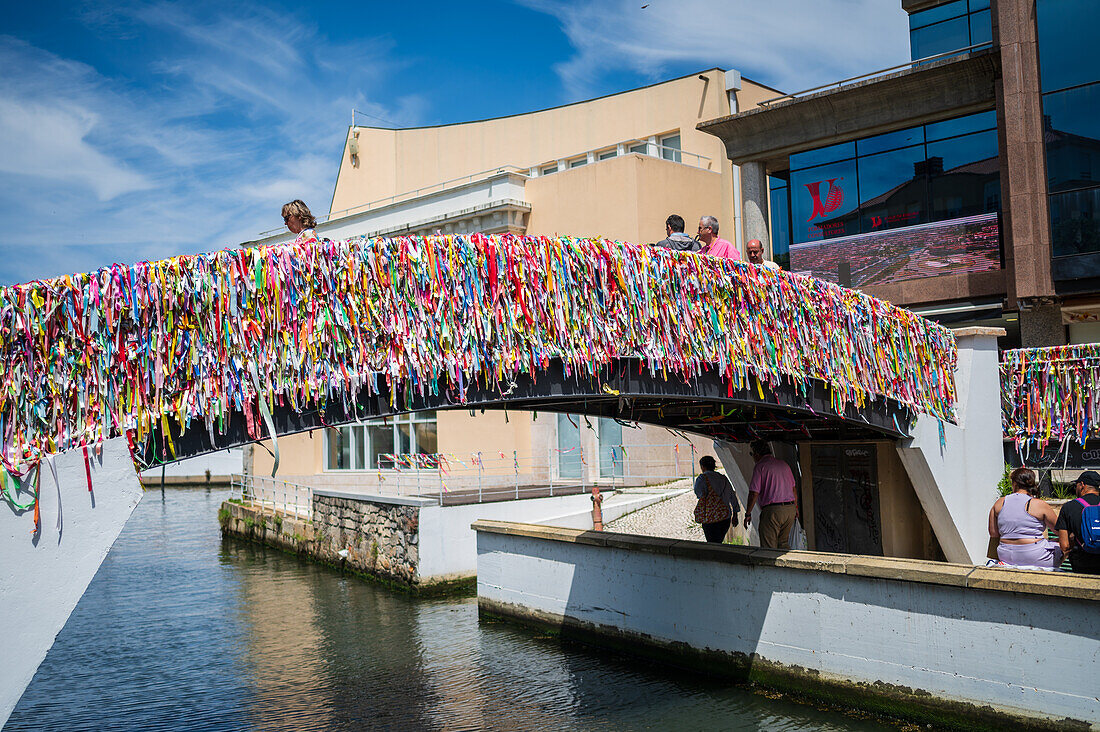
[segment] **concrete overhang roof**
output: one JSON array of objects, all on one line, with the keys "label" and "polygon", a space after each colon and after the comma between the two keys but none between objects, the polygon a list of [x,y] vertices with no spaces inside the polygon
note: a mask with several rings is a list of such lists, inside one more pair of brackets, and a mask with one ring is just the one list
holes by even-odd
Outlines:
[{"label": "concrete overhang roof", "polygon": [[726,147],[727,155],[734,163],[782,159],[793,153],[994,108],[997,81],[1000,73],[1000,53],[986,49],[795,98],[774,103],[699,124],[698,129],[721,138]]}]

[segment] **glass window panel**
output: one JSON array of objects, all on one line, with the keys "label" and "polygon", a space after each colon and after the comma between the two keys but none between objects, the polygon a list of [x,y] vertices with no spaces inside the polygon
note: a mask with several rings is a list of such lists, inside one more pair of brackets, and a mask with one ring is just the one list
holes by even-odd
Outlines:
[{"label": "glass window panel", "polygon": [[1095,39],[1097,26],[1100,22],[1100,3],[1095,0],[1037,0],[1037,14],[1038,38],[1041,83],[1043,91],[1048,92],[1100,80],[1100,45]]},{"label": "glass window panel", "polygon": [[1100,188],[1090,189],[1050,195],[1051,232],[1054,256],[1069,256],[1100,251]]},{"label": "glass window panel", "polygon": [[342,428],[338,429],[325,429],[328,450],[327,469],[334,470],[347,469],[349,465],[349,428]]},{"label": "glass window panel", "polygon": [[865,232],[915,225],[927,220],[928,177],[931,171],[925,157],[923,144],[886,153],[859,158],[859,181],[861,230]]},{"label": "glass window panel", "polygon": [[428,411],[423,411],[412,414],[411,417],[414,421],[428,421],[433,422],[437,421],[437,412],[433,409]]},{"label": "glass window panel", "polygon": [[556,165],[551,166],[546,166],[541,169],[540,174],[543,175],[549,175],[557,172],[558,170]]},{"label": "glass window panel", "polygon": [[792,236],[795,243],[838,237],[859,232],[856,168],[854,159],[791,173]]},{"label": "glass window panel", "polygon": [[622,425],[613,419],[600,417],[598,421],[598,429],[600,472],[601,477],[623,476],[624,455],[621,449],[622,441]]},{"label": "glass window panel", "polygon": [[415,451],[413,440],[412,424],[404,423],[406,424],[396,424],[394,432],[396,441],[395,451],[400,454],[408,454]]},{"label": "glass window panel", "polygon": [[933,143],[927,145],[932,187],[932,220],[942,220],[974,215],[986,212],[997,212],[1000,208],[1000,188],[997,131],[987,131]]},{"label": "glass window panel", "polygon": [[634,153],[647,154],[647,143],[643,142],[639,142],[641,143],[634,144],[629,147],[629,152]]},{"label": "glass window panel", "polygon": [[598,158],[601,161],[613,158],[617,156],[617,150],[610,150],[599,153]]},{"label": "glass window panel", "polygon": [[1048,177],[1050,193],[1092,186],[1100,181],[1100,83],[1087,86],[1045,95],[1043,100],[1046,129],[1045,133]]},{"label": "glass window panel", "polygon": [[813,150],[790,155],[790,165],[792,170],[806,168],[855,157],[855,142],[847,142]]},{"label": "glass window panel", "polygon": [[932,123],[925,125],[926,137],[929,142],[936,140],[984,130],[995,130],[997,125],[995,111],[991,110],[940,122]]},{"label": "glass window panel", "polygon": [[969,0],[969,8],[971,12],[984,9],[990,9],[990,0]]},{"label": "glass window panel", "polygon": [[859,155],[873,154],[924,142],[924,127],[916,127],[875,136],[857,141],[857,151]]},{"label": "glass window panel", "polygon": [[587,157],[580,158],[574,159],[569,162],[569,168],[575,168],[580,167],[587,164]]},{"label": "glass window panel", "polygon": [[790,223],[789,188],[783,187],[770,191],[770,215],[772,246],[772,259],[785,268],[789,268],[789,251],[791,240]]},{"label": "glass window panel", "polygon": [[681,139],[680,135],[672,135],[660,139],[661,151],[661,158],[676,162],[681,162]]},{"label": "glass window panel", "polygon": [[414,425],[416,438],[416,448],[418,453],[434,454],[438,453],[438,443],[436,423],[432,422],[418,422]]},{"label": "glass window panel", "polygon": [[910,31],[911,59],[916,60],[946,53],[968,47],[970,43],[968,21],[967,16],[961,17]]},{"label": "glass window panel", "polygon": [[779,188],[783,188],[789,185],[789,171],[781,171],[779,172],[774,172],[768,175],[769,189],[773,190]]},{"label": "glass window panel", "polygon": [[[367,427],[368,468],[377,469],[380,463],[377,457],[381,454],[392,454],[394,450],[394,426],[389,426],[373,424]],[[384,467],[392,467],[391,461],[385,460],[380,464]]]},{"label": "glass window panel", "polygon": [[580,448],[580,433],[576,421],[578,417],[573,417],[572,422],[567,414],[558,413],[557,421],[558,476],[561,478],[580,479],[582,466]]},{"label": "glass window panel", "polygon": [[967,14],[967,0],[955,0],[955,1],[919,12],[913,13],[909,16],[909,25],[911,29],[928,25]]},{"label": "glass window panel", "polygon": [[351,438],[354,457],[354,469],[359,470],[364,470],[367,466],[367,462],[365,458],[365,429],[362,425],[351,428]]},{"label": "glass window panel", "polygon": [[988,10],[987,10],[970,15],[970,45],[977,45],[992,42],[991,12]]}]

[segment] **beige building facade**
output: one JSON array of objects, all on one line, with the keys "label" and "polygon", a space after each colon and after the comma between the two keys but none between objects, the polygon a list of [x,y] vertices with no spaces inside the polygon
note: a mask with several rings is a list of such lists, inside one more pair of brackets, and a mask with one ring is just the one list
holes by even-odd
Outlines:
[{"label": "beige building facade", "polygon": [[[738,171],[727,158],[721,140],[696,128],[700,122],[752,107],[777,93],[734,72],[715,69],[596,99],[508,117],[413,129],[349,128],[329,214],[319,217],[318,234],[331,239],[412,234],[511,233],[537,235],[599,236],[644,244],[665,238],[665,217],[676,212],[685,218],[689,235],[702,215],[718,217],[722,235],[743,250]],[[318,487],[349,487],[409,494],[474,488],[499,491],[546,482],[614,485],[656,483],[677,475],[690,475],[701,452],[714,453],[706,440],[657,428],[557,413],[484,412],[457,409],[395,418],[280,438],[280,479]],[[272,460],[264,450],[254,450],[245,467],[258,475],[270,473]],[[289,240],[286,230],[274,230],[255,243],[266,244]]]}]

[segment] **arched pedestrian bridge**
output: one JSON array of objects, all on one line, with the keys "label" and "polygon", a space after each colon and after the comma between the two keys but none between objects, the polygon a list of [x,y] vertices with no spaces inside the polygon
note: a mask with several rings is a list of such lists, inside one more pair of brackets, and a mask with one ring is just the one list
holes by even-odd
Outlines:
[{"label": "arched pedestrian bridge", "polygon": [[917,413],[953,420],[956,346],[950,331],[882,301],[812,278],[737,262],[595,239],[475,236],[317,241],[172,258],[4,288],[0,296],[0,420],[6,470],[22,475],[45,455],[127,434],[140,468],[277,435],[420,409],[470,408],[566,411],[686,429],[729,440],[904,437]]}]

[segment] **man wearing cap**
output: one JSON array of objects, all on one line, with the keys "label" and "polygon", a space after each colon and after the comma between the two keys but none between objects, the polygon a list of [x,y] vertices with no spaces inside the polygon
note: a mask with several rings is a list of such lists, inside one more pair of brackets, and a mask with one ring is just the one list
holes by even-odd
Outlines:
[{"label": "man wearing cap", "polygon": [[747,258],[749,262],[767,269],[772,269],[779,270],[780,266],[773,261],[764,259],[764,248],[762,242],[757,239],[752,239],[747,242],[746,247]]},{"label": "man wearing cap", "polygon": [[1100,505],[1100,473],[1088,469],[1080,475],[1076,482],[1075,489],[1078,500],[1069,501],[1062,506],[1055,526],[1058,536],[1058,543],[1069,561],[1074,573],[1100,574],[1100,555],[1088,552],[1081,548],[1081,544],[1078,538],[1081,532],[1082,513],[1084,508],[1080,499],[1093,506]]},{"label": "man wearing cap", "polygon": [[791,469],[787,463],[774,457],[770,445],[765,440],[755,440],[750,447],[750,453],[755,463],[750,484],[744,524],[745,529],[749,527],[753,506],[760,504],[759,530],[761,547],[788,550],[789,546],[789,537],[798,514],[795,491],[796,483]]}]

